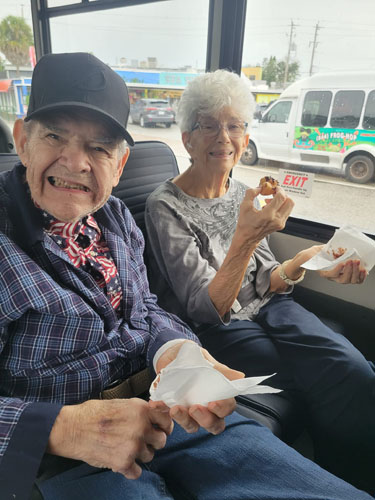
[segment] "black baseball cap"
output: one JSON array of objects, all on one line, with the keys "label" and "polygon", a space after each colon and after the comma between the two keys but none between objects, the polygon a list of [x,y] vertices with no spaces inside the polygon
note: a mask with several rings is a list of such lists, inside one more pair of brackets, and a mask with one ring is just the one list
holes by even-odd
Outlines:
[{"label": "black baseball cap", "polygon": [[127,87],[123,79],[105,63],[89,53],[63,53],[59,54],[49,54],[42,57],[36,65],[33,72],[30,99],[25,122],[48,111],[72,108],[82,108],[91,110],[99,114],[117,128],[120,134],[130,145],[134,145],[134,141],[126,129],[130,106]]}]

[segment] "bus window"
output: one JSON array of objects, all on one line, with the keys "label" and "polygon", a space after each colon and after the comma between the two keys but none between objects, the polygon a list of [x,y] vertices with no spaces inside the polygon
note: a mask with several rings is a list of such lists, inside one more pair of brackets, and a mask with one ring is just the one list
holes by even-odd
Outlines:
[{"label": "bus window", "polygon": [[353,129],[358,127],[364,101],[365,94],[364,91],[354,91],[350,90],[348,91],[338,91],[335,96],[333,104],[331,119],[330,123],[332,127]]},{"label": "bus window", "polygon": [[263,117],[262,120],[263,122],[282,123],[287,123],[292,105],[292,101],[285,101],[276,103]]},{"label": "bus window", "polygon": [[369,130],[374,130],[375,128],[375,91],[371,91],[368,96],[363,120],[363,128]]},{"label": "bus window", "polygon": [[332,98],[332,92],[328,91],[310,91],[306,93],[304,101],[301,122],[303,126],[307,126],[324,127],[328,120],[328,116]]},{"label": "bus window", "polygon": [[[11,130],[16,119],[21,118],[26,115],[29,99],[31,79],[35,58],[34,47],[26,45],[17,48],[18,53],[11,50],[13,40],[9,38],[5,51],[8,57],[1,51],[0,56],[0,117]],[[27,25],[32,32],[33,27],[30,2],[20,2],[0,2],[0,22],[9,16],[13,16]],[[21,37],[23,28],[21,23],[18,32],[14,32],[15,38]]]},{"label": "bus window", "polygon": [[[335,3],[317,0],[307,14],[304,2],[262,2],[247,0],[246,20],[243,41],[242,72],[251,82],[254,97],[257,104],[278,100],[264,112],[262,120],[253,120],[249,128],[249,144],[232,176],[254,188],[264,175],[272,175],[285,187],[286,170],[295,171],[301,176],[308,172],[312,189],[306,196],[290,187],[288,192],[295,203],[292,216],[303,224],[307,221],[330,224],[339,227],[348,222],[375,236],[374,210],[375,205],[375,73],[371,58],[375,48],[374,26],[375,6],[373,0],[361,0],[361,6],[371,17],[366,17],[347,0],[343,1],[339,17]],[[293,102],[287,112],[288,124],[281,112],[285,102]]]},{"label": "bus window", "polygon": [[[190,164],[188,155],[181,141],[179,128],[176,123],[176,113],[180,96],[188,81],[205,71],[207,42],[209,0],[176,0],[172,2],[155,2],[50,18],[52,52],[72,52],[79,51],[90,52],[111,66],[125,81],[128,87],[131,104],[129,130],[135,141],[150,140],[160,140],[168,143],[173,150],[181,169],[187,168]],[[164,108],[155,110],[155,105],[145,106],[140,114],[138,108],[143,103],[157,100],[165,102]],[[54,0],[53,5],[62,4],[63,0]]]}]

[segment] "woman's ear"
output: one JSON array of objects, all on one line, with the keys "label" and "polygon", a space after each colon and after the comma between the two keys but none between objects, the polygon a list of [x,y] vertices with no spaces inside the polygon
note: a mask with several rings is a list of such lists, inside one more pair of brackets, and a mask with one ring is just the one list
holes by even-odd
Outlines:
[{"label": "woman's ear", "polygon": [[192,148],[192,146],[189,141],[190,141],[190,133],[188,132],[183,132],[182,135],[182,141],[186,149],[189,153]]}]

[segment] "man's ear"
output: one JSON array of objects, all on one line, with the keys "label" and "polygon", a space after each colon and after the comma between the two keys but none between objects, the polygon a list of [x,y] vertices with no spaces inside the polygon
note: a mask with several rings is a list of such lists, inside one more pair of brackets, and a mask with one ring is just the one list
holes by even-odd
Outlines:
[{"label": "man's ear", "polygon": [[20,159],[24,166],[27,166],[27,160],[26,145],[28,138],[26,133],[23,119],[18,119],[14,124],[13,131],[13,135],[15,143],[17,153]]},{"label": "man's ear", "polygon": [[118,162],[117,171],[113,181],[113,187],[117,186],[117,184],[118,184],[123,171],[125,165],[128,159],[130,153],[130,149],[126,147],[126,151]]}]

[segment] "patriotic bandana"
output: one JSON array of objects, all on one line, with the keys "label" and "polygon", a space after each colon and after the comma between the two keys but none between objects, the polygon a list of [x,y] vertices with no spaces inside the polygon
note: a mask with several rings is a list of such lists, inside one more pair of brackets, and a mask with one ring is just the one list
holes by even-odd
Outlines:
[{"label": "patriotic bandana", "polygon": [[46,233],[50,235],[55,242],[65,251],[76,268],[81,268],[91,274],[97,283],[99,287],[103,289],[117,313],[120,314],[120,307],[122,296],[122,291],[120,281],[116,267],[100,229],[93,216],[89,215],[79,221],[71,223],[61,222],[55,219],[49,214],[43,211],[44,226]]}]

